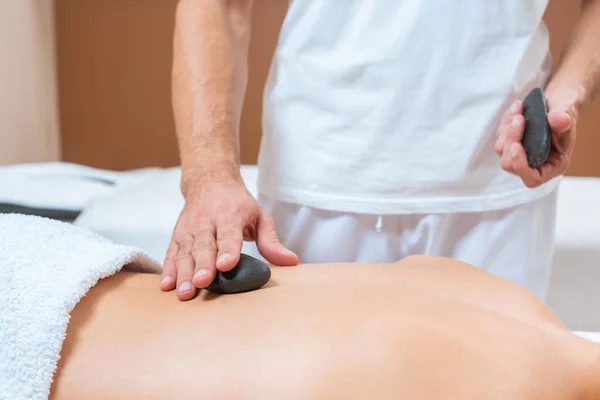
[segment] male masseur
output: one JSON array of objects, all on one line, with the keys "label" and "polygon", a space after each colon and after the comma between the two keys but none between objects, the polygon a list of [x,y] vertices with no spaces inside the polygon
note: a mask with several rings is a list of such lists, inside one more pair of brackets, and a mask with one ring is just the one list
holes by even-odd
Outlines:
[{"label": "male masseur", "polygon": [[[465,261],[516,283],[544,298],[552,259],[557,186],[572,154],[578,115],[592,101],[600,76],[600,0],[581,1],[581,12],[562,60],[552,69],[546,29],[542,19],[548,0],[458,0],[436,1],[404,0],[340,1],[292,0],[281,32],[265,92],[263,133],[259,162],[259,201],[255,201],[246,189],[239,174],[238,131],[248,72],[247,64],[252,0],[180,0],[176,16],[173,71],[173,102],[183,170],[181,186],[186,202],[172,237],[161,284],[163,290],[175,289],[179,299],[186,300],[211,282],[216,272],[234,269],[244,240],[254,240],[265,260],[277,265],[323,262],[392,262],[412,254],[438,255]],[[521,141],[524,125],[522,100],[533,87],[544,88],[554,146],[547,162],[538,169],[529,168]]]}]

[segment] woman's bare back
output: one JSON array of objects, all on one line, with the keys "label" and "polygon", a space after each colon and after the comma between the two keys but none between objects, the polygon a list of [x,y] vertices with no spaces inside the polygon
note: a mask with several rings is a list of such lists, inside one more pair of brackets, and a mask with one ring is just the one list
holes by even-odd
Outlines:
[{"label": "woman's bare back", "polygon": [[121,273],[100,283],[74,310],[53,392],[54,399],[107,399],[130,398],[159,399],[257,399],[274,398],[297,399],[365,398],[382,399],[580,399],[597,390],[597,381],[590,377],[598,368],[599,348],[571,334],[535,297],[518,287],[465,264],[440,258],[412,257],[391,265],[357,264],[308,265],[290,268],[274,268],[271,282],[260,291],[221,297],[203,291],[195,300],[184,304],[156,289],[158,276]]}]

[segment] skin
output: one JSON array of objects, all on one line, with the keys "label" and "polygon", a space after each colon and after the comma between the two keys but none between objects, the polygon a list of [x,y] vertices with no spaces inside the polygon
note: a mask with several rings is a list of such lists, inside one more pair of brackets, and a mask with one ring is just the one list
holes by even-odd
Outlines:
[{"label": "skin", "polygon": [[204,288],[212,282],[217,270],[228,271],[235,267],[239,260],[243,240],[256,241],[259,251],[270,262],[277,265],[296,265],[299,257],[282,246],[276,234],[273,221],[246,189],[239,172],[239,125],[248,72],[248,51],[252,0],[180,0],[177,7],[174,37],[174,53],[172,73],[172,100],[182,165],[181,190],[185,199],[185,205],[174,230],[164,264],[164,272],[160,285],[163,290],[175,289],[179,300],[189,300],[196,294],[196,288]]},{"label": "skin", "polygon": [[600,399],[600,347],[570,333],[544,305],[526,290],[469,265],[446,259],[427,257],[411,257],[390,265],[360,264],[305,265],[295,268],[274,268],[272,279],[264,289],[239,295],[219,296],[203,292],[193,302],[181,303],[173,296],[151,290],[160,277],[153,275],[120,273],[97,284],[73,311],[51,395],[52,400],[89,399],[313,399],[506,399],[585,400]]},{"label": "skin", "polygon": [[[179,0],[174,38],[173,76],[173,105],[183,170],[181,186],[186,203],[173,233],[160,286],[164,290],[174,290],[180,300],[191,300],[197,289],[208,286],[218,270],[225,271],[234,268],[238,260],[243,240],[257,241],[259,252],[270,262],[279,265],[296,265],[299,257],[282,246],[277,236],[272,219],[246,190],[239,173],[239,123],[248,74],[248,49],[252,0]],[[496,149],[503,169],[520,177],[525,185],[533,188],[565,172],[569,164],[575,141],[577,121],[580,111],[594,99],[600,75],[600,0],[584,0],[581,14],[563,59],[545,90],[554,145],[548,161],[537,170],[528,167],[524,150],[520,143],[524,128],[522,104],[519,100],[507,110],[497,131]]]},{"label": "skin", "polygon": [[549,123],[552,133],[553,146],[548,159],[540,168],[533,169],[528,166],[525,150],[521,144],[525,126],[523,114],[523,105],[520,100],[513,103],[505,113],[498,129],[495,150],[501,159],[501,168],[520,177],[526,186],[532,188],[539,186],[566,172],[570,162],[575,143],[577,123],[580,113],[596,99],[600,81],[600,0],[582,0],[581,13],[572,33],[571,38],[560,63],[545,89]]}]

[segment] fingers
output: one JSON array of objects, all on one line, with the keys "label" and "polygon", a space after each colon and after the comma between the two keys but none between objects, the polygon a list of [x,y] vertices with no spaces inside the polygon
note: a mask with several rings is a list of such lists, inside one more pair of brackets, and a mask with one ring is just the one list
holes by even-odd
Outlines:
[{"label": "fingers", "polygon": [[531,168],[528,163],[526,153],[523,147],[520,143],[514,143],[510,144],[506,144],[505,148],[502,153],[501,166],[504,170],[520,177],[526,187],[533,188],[537,187],[562,174],[567,168],[563,158],[559,157],[555,154],[551,154],[547,162],[540,167],[536,169]]},{"label": "fingers", "polygon": [[521,115],[523,111],[522,101],[516,100],[503,115],[499,126],[496,132],[497,139],[495,148],[496,152],[500,155],[503,149],[503,143],[506,136],[507,130],[510,126],[513,119],[515,115]]},{"label": "fingers", "polygon": [[192,269],[193,277],[192,282],[195,286],[195,288],[205,288],[212,282],[216,274],[216,269],[215,260],[217,252],[217,247],[215,237],[215,231],[214,227],[212,227],[201,231],[194,236],[193,250],[192,253],[195,261]]},{"label": "fingers", "polygon": [[542,182],[542,177],[540,173],[537,169],[533,169],[529,166],[525,150],[519,142],[510,143],[506,142],[501,157],[501,167],[506,171],[520,177],[523,182],[527,187],[532,188],[539,186]]},{"label": "fingers", "polygon": [[563,111],[552,111],[548,113],[548,121],[552,132],[559,134],[563,134],[570,130],[572,125],[572,118],[567,112]]},{"label": "fingers", "polygon": [[495,152],[502,157],[507,142],[509,145],[509,149],[511,144],[516,142],[520,143],[523,135],[525,122],[522,113],[523,107],[521,101],[515,101],[503,116],[499,127],[497,131],[497,139],[494,148]]},{"label": "fingers", "polygon": [[297,265],[299,261],[297,255],[284,247],[280,242],[275,229],[274,223],[270,215],[263,210],[260,215],[257,230],[257,246],[259,251],[267,261],[275,265],[282,266],[292,266]]},{"label": "fingers", "polygon": [[172,238],[165,258],[164,265],[161,278],[160,286],[161,290],[166,291],[174,290],[175,286],[177,273],[176,268],[176,257],[179,247],[177,242]]},{"label": "fingers", "polygon": [[516,100],[503,116],[500,127],[497,132],[498,137],[494,148],[495,152],[502,158],[500,162],[502,169],[515,175],[519,176],[527,187],[535,187],[541,184],[541,177],[539,171],[529,167],[526,153],[521,143],[525,126],[525,121],[522,114],[523,110],[522,102]]},{"label": "fingers", "polygon": [[244,238],[243,231],[243,222],[234,218],[229,218],[218,224],[217,231],[217,247],[218,249],[216,261],[216,268],[220,271],[229,271],[235,267],[239,260]]},{"label": "fingers", "polygon": [[210,225],[193,234],[186,234],[181,238],[172,240],[171,244],[167,253],[163,270],[163,276],[161,280],[161,289],[166,291],[175,288],[177,289],[177,297],[181,300],[188,300],[194,297],[198,288],[206,288],[213,280],[216,273],[216,265],[215,261],[217,254],[217,247],[214,227]]},{"label": "fingers", "polygon": [[[184,208],[173,233],[173,237],[166,256],[161,283],[161,287],[164,291],[175,289],[179,300],[189,300],[196,296],[197,290],[209,287],[219,270],[225,272],[234,269],[239,261],[244,239],[256,239],[259,249],[268,261],[280,265],[296,265],[299,259],[296,255],[283,247],[277,237],[272,219],[264,212],[260,206],[244,187],[238,188],[226,187],[217,187],[220,191],[208,193],[215,198],[206,197],[202,198],[202,205],[192,202]],[[221,198],[234,200],[225,202]]]},{"label": "fingers", "polygon": [[190,234],[186,234],[183,239],[178,242],[179,246],[176,257],[175,262],[177,273],[177,297],[181,300],[190,300],[196,293],[196,288],[192,283],[192,275],[193,277],[195,263],[193,254],[194,236]]},{"label": "fingers", "polygon": [[[536,187],[561,174],[565,169],[562,162],[552,162],[548,161],[538,169],[533,169],[528,165],[526,153],[521,143],[522,138],[525,126],[525,121],[523,115],[523,104],[519,101],[515,101],[502,117],[501,123],[497,131],[497,139],[493,150],[501,157],[501,167],[506,171],[515,175],[519,176],[525,185],[530,188]],[[562,135],[566,133],[571,129],[573,122],[571,117],[566,111],[556,111],[548,112],[548,121],[551,129],[554,135]],[[555,142],[555,148],[553,152],[561,151],[559,142]]]}]

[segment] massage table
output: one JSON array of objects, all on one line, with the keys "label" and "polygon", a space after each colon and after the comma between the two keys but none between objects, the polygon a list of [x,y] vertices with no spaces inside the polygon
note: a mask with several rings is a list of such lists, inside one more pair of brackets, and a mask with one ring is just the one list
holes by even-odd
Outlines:
[{"label": "massage table", "polygon": [[600,332],[600,179],[584,177],[565,177],[559,189],[556,230],[555,250],[550,285],[547,302],[550,307],[560,316],[564,323],[572,329]]},{"label": "massage table", "polygon": [[598,343],[600,344],[600,332],[573,332],[576,334],[593,342]]},{"label": "massage table", "polygon": [[[23,168],[7,167],[0,168],[0,188],[11,189],[13,199],[33,199],[33,203],[57,201],[53,196],[40,198],[40,193],[49,192],[47,181],[42,191],[34,186],[44,184],[43,171],[52,171],[55,181],[58,171],[69,175],[73,186],[73,175],[103,178],[117,182],[109,187],[98,187],[98,179],[93,179],[95,192],[61,189],[76,201],[69,201],[72,208],[78,205],[80,209],[74,223],[103,235],[117,243],[138,246],[159,261],[164,259],[172,232],[184,202],[179,190],[181,172],[179,168],[153,168],[119,173],[111,172],[106,173],[84,167],[59,163],[59,165],[38,164],[28,165],[26,172]],[[571,330],[600,333],[600,269],[599,265],[600,255],[600,178],[565,177],[559,191],[555,252],[553,268],[547,302]],[[244,165],[241,169],[243,179],[252,195],[257,196],[257,170],[255,166]],[[244,243],[243,253],[257,254],[253,243]],[[7,179],[15,180],[15,170],[19,171],[20,186],[7,185]],[[2,190],[0,190],[0,204],[2,204]],[[88,181],[83,187],[91,187]],[[35,174],[37,181],[30,176]]]}]

